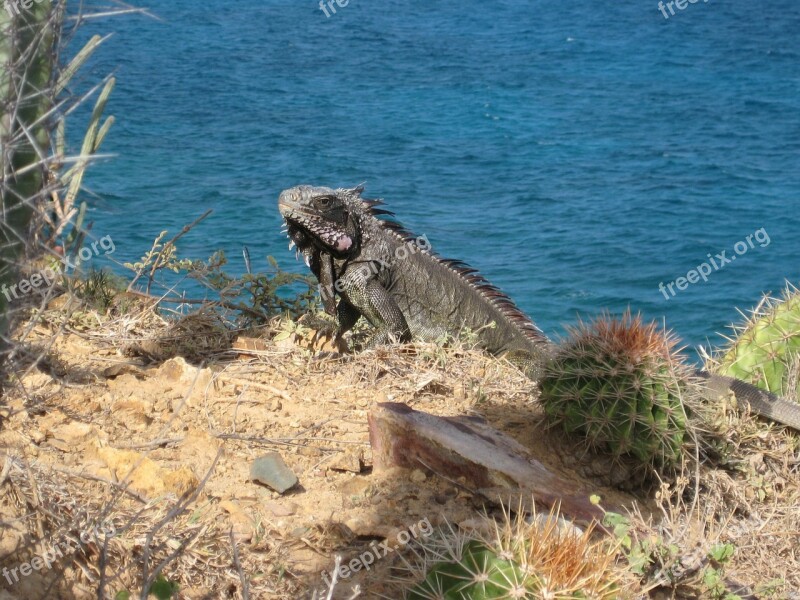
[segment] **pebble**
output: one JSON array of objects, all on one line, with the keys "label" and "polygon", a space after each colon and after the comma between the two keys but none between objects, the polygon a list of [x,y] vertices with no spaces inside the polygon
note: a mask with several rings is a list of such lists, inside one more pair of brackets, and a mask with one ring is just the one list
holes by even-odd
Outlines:
[{"label": "pebble", "polygon": [[298,483],[298,479],[294,472],[287,466],[280,454],[276,452],[270,452],[256,459],[251,466],[250,478],[266,485],[281,494],[292,488]]},{"label": "pebble", "polygon": [[410,478],[412,482],[418,483],[422,483],[426,481],[427,475],[422,471],[416,468],[411,474]]}]

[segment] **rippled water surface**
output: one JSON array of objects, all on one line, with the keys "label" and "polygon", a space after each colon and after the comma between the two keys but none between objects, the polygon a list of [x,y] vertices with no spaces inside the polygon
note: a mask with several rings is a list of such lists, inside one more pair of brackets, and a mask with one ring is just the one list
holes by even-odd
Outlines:
[{"label": "rippled water surface", "polygon": [[[381,3],[353,0],[328,18],[313,0],[141,1],[163,20],[129,16],[95,24],[90,31],[116,31],[93,68],[99,74],[115,68],[118,81],[109,109],[118,119],[103,149],[118,156],[91,172],[94,233],[113,236],[118,261],[140,257],[161,229],[177,230],[210,207],[215,214],[181,241],[181,253],[199,259],[222,247],[231,258],[231,271],[242,272],[241,247],[247,244],[257,269],[270,253],[287,269],[305,269],[287,250],[275,204],[279,190],[302,182],[346,187],[366,181],[367,195],[381,196],[413,231],[426,234],[440,253],[469,261],[506,292],[551,336],[581,315],[631,307],[674,328],[688,344],[700,344],[737,318],[735,307],[752,307],[762,291],[779,290],[785,278],[800,281],[800,3],[787,0],[694,3],[665,20],[656,2],[393,1]],[[716,254],[736,255],[735,245],[764,229],[736,260],[667,299],[660,289]]]}]

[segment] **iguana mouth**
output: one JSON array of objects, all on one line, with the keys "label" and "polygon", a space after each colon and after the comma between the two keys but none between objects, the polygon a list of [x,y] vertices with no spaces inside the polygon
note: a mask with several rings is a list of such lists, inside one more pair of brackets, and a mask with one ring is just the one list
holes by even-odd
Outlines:
[{"label": "iguana mouth", "polygon": [[303,206],[298,196],[287,193],[288,191],[281,194],[279,201],[279,210],[287,225],[287,232],[290,238],[298,247],[302,251],[309,246],[316,243],[318,247],[322,245],[321,250],[342,253],[351,249],[353,245],[353,240],[347,233],[336,224]]},{"label": "iguana mouth", "polygon": [[325,247],[320,249],[324,251],[333,251],[339,253],[349,251],[353,244],[352,238],[343,231],[324,223],[320,223],[310,219],[301,219],[285,217],[285,221],[287,225],[287,232],[291,240],[301,251],[314,244],[314,240],[319,240]]}]

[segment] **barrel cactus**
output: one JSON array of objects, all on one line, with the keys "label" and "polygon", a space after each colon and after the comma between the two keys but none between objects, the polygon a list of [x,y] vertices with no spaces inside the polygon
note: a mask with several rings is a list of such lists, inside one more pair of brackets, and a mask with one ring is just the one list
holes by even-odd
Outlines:
[{"label": "barrel cactus", "polygon": [[515,561],[506,559],[481,541],[471,540],[462,547],[459,556],[433,565],[427,574],[425,580],[413,588],[407,595],[407,600],[429,600],[433,598],[495,599],[506,598],[526,598],[536,590],[538,579],[535,574],[527,575]]},{"label": "barrel cactus", "polygon": [[418,560],[409,568],[414,584],[405,593],[405,600],[506,600],[552,598],[594,598],[600,600],[618,598],[621,591],[620,575],[615,566],[616,548],[607,542],[591,543],[591,531],[582,532],[551,514],[539,516],[528,523],[521,515],[515,518],[506,515],[501,524],[487,518],[489,534],[473,532],[455,533],[451,529],[425,539],[415,553]]},{"label": "barrel cactus", "polygon": [[800,398],[800,324],[800,290],[789,286],[780,298],[765,296],[743,325],[734,327],[735,335],[729,339],[729,344],[716,356],[717,364],[708,366],[721,374],[747,381],[761,388],[791,399]]},{"label": "barrel cactus", "polygon": [[540,380],[541,397],[548,421],[553,426],[561,426],[568,433],[582,435],[591,450],[611,453],[615,460],[628,455],[644,467],[672,467],[680,463],[690,436],[687,405],[695,394],[690,369],[676,348],[677,339],[654,323],[644,324],[640,315],[634,316],[628,311],[617,319],[605,313],[589,324],[582,322],[570,329],[568,338],[562,342]]}]

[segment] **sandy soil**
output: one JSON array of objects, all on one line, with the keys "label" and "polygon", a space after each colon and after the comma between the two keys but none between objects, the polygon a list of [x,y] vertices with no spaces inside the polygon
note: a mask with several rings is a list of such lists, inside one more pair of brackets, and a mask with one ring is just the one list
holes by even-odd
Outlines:
[{"label": "sandy soil", "polygon": [[[687,556],[713,538],[735,543],[738,549],[727,575],[752,587],[777,579],[774,592],[752,597],[789,598],[800,586],[796,555],[800,540],[797,438],[770,431],[761,434],[760,447],[749,439],[739,472],[719,471],[703,475],[711,492],[705,510],[688,517],[659,513],[652,493],[625,494],[604,484],[605,461],[581,456],[575,443],[542,428],[533,384],[509,365],[478,352],[419,345],[334,358],[319,354],[304,334],[278,335],[270,328],[248,334],[257,350],[216,352],[204,365],[131,350],[130,340],[141,327],[151,332],[166,327],[161,320],[111,319],[80,310],[64,319],[62,300],[34,325],[25,342],[29,359],[20,359],[1,408],[4,417],[0,431],[0,566],[17,571],[0,580],[0,599],[96,598],[100,587],[107,598],[126,588],[134,596],[162,561],[165,578],[180,584],[180,598],[309,598],[325,587],[324,571],[331,571],[338,553],[346,564],[386,541],[391,547],[416,527],[474,523],[482,500],[458,483],[421,470],[373,474],[366,416],[374,402],[394,401],[438,415],[478,414],[531,449],[552,471],[582,484],[611,504],[637,509],[658,521],[651,531],[681,539]],[[400,598],[393,578],[402,576],[402,546],[337,585],[333,598],[349,598],[357,584],[365,598]],[[298,486],[281,495],[249,479],[253,459],[277,451],[299,478]],[[19,570],[57,545],[62,551],[49,568]]]}]

